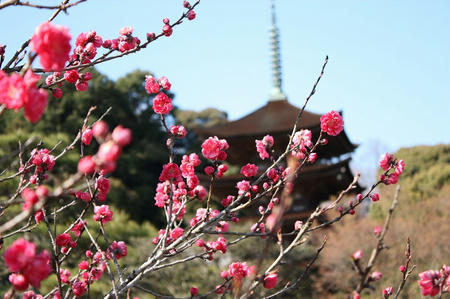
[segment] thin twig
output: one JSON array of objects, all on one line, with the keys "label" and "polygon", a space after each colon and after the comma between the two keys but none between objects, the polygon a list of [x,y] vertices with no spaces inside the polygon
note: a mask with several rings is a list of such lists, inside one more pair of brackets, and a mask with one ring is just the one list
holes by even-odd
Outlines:
[{"label": "thin twig", "polygon": [[287,292],[297,287],[297,286],[304,278],[309,271],[311,267],[315,262],[323,249],[324,248],[327,241],[326,237],[322,243],[320,247],[317,249],[316,253],[313,258],[307,265],[305,269],[302,273],[296,280],[293,284],[288,283],[279,291],[275,293],[265,297],[263,298],[266,299],[273,298],[279,295]]},{"label": "thin twig", "polygon": [[54,5],[46,5],[34,4],[30,2],[26,1],[11,0],[0,3],[0,9],[7,8],[5,7],[12,6],[23,6],[41,9],[48,9],[52,10],[56,9],[60,9],[64,11],[71,7],[79,4],[79,3],[87,1],[88,0],[80,0],[76,2],[68,4]]},{"label": "thin twig", "polygon": [[417,265],[413,265],[410,270],[409,268],[408,270],[411,258],[411,250],[410,239],[408,236],[407,241],[407,243],[405,253],[406,261],[404,266],[405,268],[403,272],[402,273],[402,279],[400,284],[394,296],[394,299],[397,299],[401,292],[402,291],[407,279],[411,275],[414,270],[416,266]]},{"label": "thin twig", "polygon": [[376,259],[381,251],[385,248],[384,242],[384,238],[389,228],[389,226],[392,216],[393,212],[396,207],[398,203],[398,198],[400,190],[400,185],[397,185],[396,192],[391,206],[388,211],[381,234],[378,237],[377,245],[373,250],[371,254],[370,258],[366,266],[362,271],[361,275],[360,280],[356,289],[356,293],[360,293],[365,288],[367,288],[370,281],[367,277],[375,263]]}]

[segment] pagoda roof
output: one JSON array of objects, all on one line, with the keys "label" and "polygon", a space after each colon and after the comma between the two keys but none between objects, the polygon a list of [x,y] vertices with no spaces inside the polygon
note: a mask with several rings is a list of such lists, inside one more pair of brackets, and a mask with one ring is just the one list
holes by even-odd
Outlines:
[{"label": "pagoda roof", "polygon": [[[212,136],[216,136],[227,139],[231,147],[238,149],[239,155],[229,152],[230,162],[236,162],[237,156],[244,157],[248,161],[254,152],[254,142],[249,143],[250,149],[246,145],[249,137],[258,139],[267,134],[273,135],[274,137],[287,136],[290,134],[294,124],[301,109],[291,104],[286,100],[279,100],[277,101],[268,101],[266,104],[255,111],[237,120],[228,122],[224,124],[209,128],[200,128],[196,129],[196,133],[201,137]],[[359,146],[350,141],[344,130],[337,136],[326,136],[329,142],[325,150],[318,149],[319,157],[328,158],[351,152]],[[321,130],[320,125],[320,119],[321,115],[304,110],[297,126],[300,129],[308,129],[312,131],[314,141],[318,137]]]},{"label": "pagoda roof", "polygon": [[[276,101],[268,101],[265,105],[253,112],[237,120],[233,121],[217,126],[211,128],[199,129],[196,131],[201,135],[219,136],[222,137],[254,136],[284,132],[292,130],[293,125],[301,109],[291,104],[286,100],[280,100]],[[320,114],[304,111],[298,125],[299,128],[311,128],[320,125]]]}]

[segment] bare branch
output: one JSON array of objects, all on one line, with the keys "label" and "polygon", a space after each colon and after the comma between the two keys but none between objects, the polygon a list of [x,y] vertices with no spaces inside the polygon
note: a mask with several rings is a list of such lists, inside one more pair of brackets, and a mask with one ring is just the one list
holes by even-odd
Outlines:
[{"label": "bare branch", "polygon": [[279,291],[271,295],[264,297],[264,299],[274,298],[275,297],[279,295],[287,292],[297,287],[297,286],[304,278],[309,271],[311,267],[315,262],[326,244],[327,240],[325,237],[320,247],[317,249],[316,253],[313,258],[307,265],[305,269],[302,273],[296,280],[293,284],[288,283]]},{"label": "bare branch", "polygon": [[384,238],[389,228],[389,226],[392,216],[393,212],[396,207],[398,203],[398,198],[400,190],[400,185],[397,185],[396,192],[391,206],[388,211],[381,234],[378,237],[377,245],[373,250],[371,254],[370,258],[366,266],[362,271],[361,275],[360,280],[356,289],[356,293],[360,293],[363,289],[368,287],[369,282],[368,275],[374,265],[377,258],[379,254],[385,248],[384,242]]},{"label": "bare branch", "polygon": [[408,270],[411,258],[411,251],[410,240],[408,236],[407,241],[407,243],[405,253],[406,261],[404,267],[405,267],[403,272],[402,270],[402,279],[400,284],[394,296],[394,299],[397,299],[401,292],[402,291],[407,279],[411,275],[414,270],[416,266],[417,265],[413,265],[410,270],[409,268]]},{"label": "bare branch", "polygon": [[0,9],[7,8],[5,7],[12,6],[23,6],[41,9],[48,9],[52,10],[59,9],[65,12],[69,8],[73,6],[77,5],[82,2],[86,2],[88,0],[80,0],[76,2],[68,4],[52,5],[44,5],[36,4],[26,1],[10,0],[2,3],[0,3]]}]

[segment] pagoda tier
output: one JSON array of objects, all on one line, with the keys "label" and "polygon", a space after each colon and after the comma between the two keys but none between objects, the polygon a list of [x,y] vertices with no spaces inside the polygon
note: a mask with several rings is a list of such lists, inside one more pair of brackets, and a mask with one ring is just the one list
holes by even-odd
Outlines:
[{"label": "pagoda tier", "polygon": [[[298,176],[294,181],[294,188],[292,194],[292,205],[286,213],[286,218],[291,214],[295,215],[301,213],[313,210],[322,202],[330,200],[330,197],[337,195],[341,191],[345,189],[352,182],[353,178],[349,165],[351,159],[349,158],[336,163],[309,165],[301,169]],[[218,179],[214,182],[213,193],[214,199],[219,202],[224,197],[237,194],[236,183],[246,178],[239,174],[233,174]],[[210,177],[203,175],[199,175],[200,181],[205,182],[209,181]],[[255,211],[254,215],[257,215],[257,207],[263,203],[260,200],[255,206]],[[362,188],[358,185],[352,192],[360,192]]]},{"label": "pagoda tier", "polygon": [[[288,139],[300,109],[290,103],[286,100],[279,100],[277,101],[270,101],[265,105],[257,110],[237,120],[226,123],[222,125],[210,128],[200,129],[196,131],[199,136],[205,138],[212,136],[216,136],[226,139],[230,146],[228,153],[228,161],[232,164],[242,165],[249,162],[253,163],[257,163],[259,158],[256,152],[255,139],[260,139],[267,134],[273,135],[275,142],[274,149],[276,154],[282,153],[285,149],[287,145]],[[351,143],[344,130],[337,136],[326,136],[328,143],[326,147],[320,147],[317,151],[319,158],[330,159],[353,151],[358,146]],[[320,119],[321,115],[304,111],[297,126],[298,129],[307,129],[311,130],[313,137],[313,141],[316,141],[320,133]]]}]

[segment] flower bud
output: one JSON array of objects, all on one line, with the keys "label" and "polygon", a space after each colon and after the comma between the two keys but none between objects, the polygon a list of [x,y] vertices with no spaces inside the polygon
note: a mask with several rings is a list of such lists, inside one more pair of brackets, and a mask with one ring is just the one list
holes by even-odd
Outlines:
[{"label": "flower bud", "polygon": [[94,137],[102,139],[104,139],[107,135],[109,131],[108,125],[103,121],[97,121],[94,125],[92,129],[92,130]]},{"label": "flower bud", "polygon": [[381,226],[377,226],[375,227],[373,232],[376,237],[377,235],[377,237],[381,234],[382,230]]},{"label": "flower bud", "polygon": [[199,247],[204,247],[205,245],[205,243],[203,239],[199,239],[196,241],[196,245]]},{"label": "flower bud", "polygon": [[196,15],[195,11],[191,10],[187,13],[186,17],[187,15],[188,20],[192,20],[195,19]]},{"label": "flower bud", "polygon": [[362,250],[358,250],[354,252],[351,257],[352,257],[353,260],[357,261],[361,259],[362,255]]},{"label": "flower bud", "polygon": [[302,226],[303,226],[303,222],[299,220],[295,221],[294,225],[294,229],[297,231],[301,230]]},{"label": "flower bud", "polygon": [[376,281],[382,278],[382,273],[380,272],[376,272],[378,271],[374,272],[370,275],[370,279],[373,281]]},{"label": "flower bud", "polygon": [[112,135],[113,140],[120,146],[123,147],[127,145],[131,142],[132,138],[132,134],[130,129],[126,128],[124,128],[120,125],[113,130]]},{"label": "flower bud", "polygon": [[210,166],[208,166],[204,168],[204,170],[205,174],[209,175],[213,175],[215,171],[214,167]]},{"label": "flower bud", "polygon": [[192,287],[191,286],[190,291],[191,296],[193,296],[197,295],[199,291],[198,292],[198,288],[194,287]]},{"label": "flower bud", "polygon": [[379,194],[377,193],[373,193],[370,197],[373,203],[374,202],[375,202],[379,200],[380,198],[379,199]]},{"label": "flower bud", "polygon": [[23,274],[18,274],[14,273],[9,275],[9,280],[10,282],[16,290],[21,291],[27,290],[29,283],[27,279]]},{"label": "flower bud", "polygon": [[393,289],[392,287],[388,287],[384,289],[383,289],[382,293],[384,297],[384,298],[388,298],[389,296],[393,294]]},{"label": "flower bud", "polygon": [[96,166],[92,156],[86,156],[82,158],[81,158],[78,164],[78,171],[85,174],[90,174],[94,172]]},{"label": "flower bud", "polygon": [[91,129],[89,129],[85,130],[82,134],[82,140],[83,144],[88,145],[90,144],[93,136],[93,133]]},{"label": "flower bud", "polygon": [[263,284],[264,288],[269,289],[270,289],[274,288],[277,284],[277,275],[276,273],[273,273],[266,275],[264,278]]},{"label": "flower bud", "polygon": [[52,96],[57,99],[60,99],[63,95],[63,93],[61,89],[59,88],[53,88],[52,91]]}]

